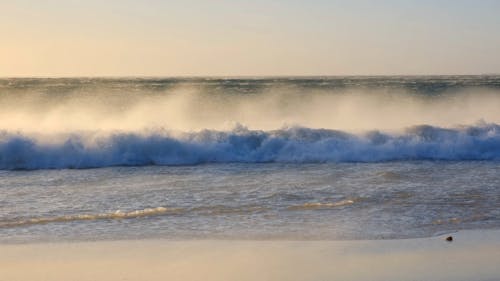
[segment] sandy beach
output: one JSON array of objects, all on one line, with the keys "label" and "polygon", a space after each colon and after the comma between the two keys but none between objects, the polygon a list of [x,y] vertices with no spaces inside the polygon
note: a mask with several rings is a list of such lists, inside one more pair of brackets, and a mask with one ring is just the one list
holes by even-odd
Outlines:
[{"label": "sandy beach", "polygon": [[487,231],[465,231],[452,234],[454,238],[454,242],[446,242],[443,236],[416,239],[349,241],[231,241],[223,240],[207,241],[203,240],[183,241],[155,240],[111,241],[28,244],[9,244],[0,246],[0,281],[45,280],[72,280],[76,281],[105,280],[264,280],[429,280],[500,280],[500,231],[495,230]]}]

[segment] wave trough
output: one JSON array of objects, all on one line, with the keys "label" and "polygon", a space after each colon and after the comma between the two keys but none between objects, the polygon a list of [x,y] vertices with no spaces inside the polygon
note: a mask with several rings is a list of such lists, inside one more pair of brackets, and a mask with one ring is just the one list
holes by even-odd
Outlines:
[{"label": "wave trough", "polygon": [[390,133],[378,131],[356,134],[334,130],[293,127],[270,131],[252,130],[240,126],[230,131],[203,130],[198,132],[178,133],[162,130],[151,131],[146,133],[115,133],[104,135],[98,133],[84,132],[61,136],[26,135],[22,133],[0,132],[0,170],[27,169],[92,168],[114,166],[187,165],[210,163],[228,163],[232,162],[253,163],[277,162],[284,163],[357,162],[371,162],[413,160],[500,160],[500,124],[480,124],[475,126],[465,126],[453,128],[444,128],[427,125],[409,127],[400,133]]}]

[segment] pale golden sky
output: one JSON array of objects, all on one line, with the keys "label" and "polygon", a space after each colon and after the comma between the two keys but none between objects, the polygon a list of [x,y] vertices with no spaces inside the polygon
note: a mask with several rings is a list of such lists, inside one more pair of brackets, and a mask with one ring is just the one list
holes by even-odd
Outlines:
[{"label": "pale golden sky", "polygon": [[500,73],[500,1],[431,0],[339,1],[316,0],[308,1],[291,0],[287,1],[199,0],[171,1],[149,0],[142,1],[122,0],[99,1],[95,0],[22,0],[14,1],[0,0],[0,77],[25,76],[180,76],[187,75],[206,76],[327,75],[441,74],[469,74]]}]

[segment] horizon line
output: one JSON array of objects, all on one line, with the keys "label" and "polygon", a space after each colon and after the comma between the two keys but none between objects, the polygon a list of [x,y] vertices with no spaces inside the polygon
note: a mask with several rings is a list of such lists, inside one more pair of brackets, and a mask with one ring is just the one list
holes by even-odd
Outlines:
[{"label": "horizon line", "polygon": [[354,74],[332,75],[76,75],[72,76],[68,75],[54,76],[50,75],[16,76],[0,76],[0,79],[86,79],[98,78],[113,79],[128,79],[132,78],[149,79],[157,79],[202,78],[225,79],[250,79],[273,78],[331,78],[354,77],[363,77],[367,78],[374,77],[453,77],[496,76],[500,76],[500,72],[498,73],[468,74]]}]

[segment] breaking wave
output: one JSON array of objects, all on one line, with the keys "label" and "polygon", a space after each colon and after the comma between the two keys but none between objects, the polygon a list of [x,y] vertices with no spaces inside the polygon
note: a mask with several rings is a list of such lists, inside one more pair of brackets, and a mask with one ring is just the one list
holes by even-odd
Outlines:
[{"label": "breaking wave", "polygon": [[204,130],[190,133],[178,133],[162,130],[151,131],[146,133],[115,133],[103,135],[98,133],[84,132],[61,136],[26,135],[22,133],[0,132],[0,169],[6,170],[19,169],[33,169],[92,168],[113,166],[188,165],[208,163],[227,163],[231,162],[254,163],[279,162],[288,163],[347,162],[370,162],[412,160],[500,160],[500,124],[480,124],[475,126],[465,126],[453,128],[443,128],[426,125],[410,127],[399,133],[390,133],[378,131],[356,134],[334,130],[293,127],[270,131],[250,130],[241,126],[229,131]]},{"label": "breaking wave", "polygon": [[354,200],[345,199],[347,200],[343,200],[335,202],[311,202],[305,203],[301,205],[297,205],[288,207],[289,210],[309,210],[324,209],[328,209],[338,207],[346,206],[354,204]]},{"label": "breaking wave", "polygon": [[29,218],[25,219],[9,221],[0,221],[0,228],[5,227],[12,227],[29,225],[44,224],[58,222],[83,221],[84,220],[99,220],[122,219],[127,219],[154,216],[176,211],[176,209],[168,209],[164,207],[157,207],[155,208],[148,208],[140,210],[136,210],[128,212],[123,212],[118,210],[114,212],[107,213],[91,214],[81,214],[60,216],[48,217]]}]

